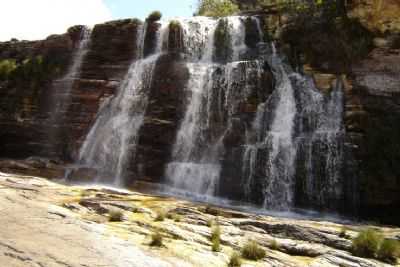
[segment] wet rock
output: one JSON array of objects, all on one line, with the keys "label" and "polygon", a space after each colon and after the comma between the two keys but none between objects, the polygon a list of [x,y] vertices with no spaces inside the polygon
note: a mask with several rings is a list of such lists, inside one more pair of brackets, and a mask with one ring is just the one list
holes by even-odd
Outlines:
[{"label": "wet rock", "polygon": [[345,115],[350,139],[353,145],[352,152],[359,164],[358,168],[361,181],[361,211],[362,216],[374,217],[388,223],[395,223],[399,221],[397,214],[384,212],[400,205],[400,185],[398,177],[400,170],[396,162],[400,157],[396,139],[400,132],[399,126],[400,120],[400,79],[398,73],[400,73],[400,53],[396,50],[379,48],[372,51],[369,57],[353,67],[352,87],[347,93],[346,108],[349,112]]}]

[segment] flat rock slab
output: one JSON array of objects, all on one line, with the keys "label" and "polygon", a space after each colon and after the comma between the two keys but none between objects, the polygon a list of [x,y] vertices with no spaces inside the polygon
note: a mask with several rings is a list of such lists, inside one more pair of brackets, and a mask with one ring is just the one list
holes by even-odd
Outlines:
[{"label": "flat rock slab", "polygon": [[[94,186],[90,187],[70,186],[55,183],[41,178],[0,173],[0,266],[9,267],[57,267],[120,267],[209,266],[226,266],[233,251],[239,251],[248,240],[255,240],[267,251],[267,256],[259,261],[244,261],[242,266],[371,266],[390,266],[381,262],[355,257],[348,252],[351,240],[338,237],[342,224],[324,221],[310,221],[298,219],[278,218],[251,214],[208,206],[175,199],[148,195],[140,193]],[[212,252],[210,239],[211,233],[210,224],[219,223],[221,230],[221,252]],[[159,248],[149,247],[151,235],[157,231],[163,238],[163,245]],[[400,235],[400,228],[379,227],[386,236],[393,238]],[[348,235],[355,236],[364,225],[348,225]],[[121,213],[121,221],[109,222],[110,215],[114,212]]]}]

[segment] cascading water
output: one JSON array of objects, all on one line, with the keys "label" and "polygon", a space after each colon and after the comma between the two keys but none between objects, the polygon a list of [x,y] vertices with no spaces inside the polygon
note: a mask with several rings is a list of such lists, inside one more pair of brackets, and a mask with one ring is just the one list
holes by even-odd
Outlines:
[{"label": "cascading water", "polygon": [[188,103],[186,112],[177,135],[175,144],[172,153],[172,161],[167,165],[165,174],[169,184],[173,187],[189,191],[193,193],[212,195],[215,191],[220,170],[217,159],[212,147],[209,147],[209,143],[207,122],[209,116],[207,106],[208,93],[211,94],[213,81],[212,74],[215,66],[212,61],[214,45],[213,40],[216,23],[213,19],[199,18],[191,21],[181,21],[183,27],[185,52],[186,56],[191,62],[187,64],[190,75],[187,90],[190,95],[190,100]]},{"label": "cascading water", "polygon": [[101,175],[99,179],[105,179],[113,178],[113,185],[120,186],[124,184],[124,176],[129,160],[135,156],[135,151],[138,139],[138,133],[143,123],[144,115],[147,107],[149,90],[152,83],[153,73],[155,65],[162,51],[162,46],[165,28],[161,26],[161,30],[157,33],[157,45],[154,54],[146,58],[143,58],[144,42],[147,30],[146,23],[143,26],[138,28],[137,49],[138,59],[132,63],[127,74],[122,83],[116,96],[104,103],[99,112],[95,122],[82,146],[79,157],[80,164],[97,170]]},{"label": "cascading water", "polygon": [[273,46],[273,53],[268,62],[273,72],[276,83],[276,88],[267,101],[259,105],[252,129],[247,134],[247,141],[243,155],[242,175],[244,190],[248,200],[252,199],[252,195],[260,185],[264,188],[261,193],[264,208],[276,210],[290,210],[296,206],[334,209],[344,196],[342,173],[344,131],[342,115],[343,111],[343,99],[342,90],[339,85],[327,96],[318,90],[311,79],[291,71],[277,55]]},{"label": "cascading water", "polygon": [[[343,98],[340,85],[327,96],[317,90],[311,79],[294,72],[275,50],[274,46],[265,43],[261,22],[255,17],[230,17],[217,20],[201,17],[179,20],[180,31],[173,41],[178,45],[170,51],[180,52],[179,61],[184,60],[189,76],[185,90],[186,108],[171,153],[171,161],[166,165],[165,174],[166,184],[173,188],[172,192],[200,196],[210,196],[229,195],[230,191],[223,188],[233,186],[222,182],[235,183],[241,186],[237,199],[243,200],[243,196],[249,201],[262,204],[265,209],[288,210],[314,202],[313,207],[329,206],[331,201],[338,202],[343,196],[342,168],[344,133],[342,117],[343,109]],[[138,59],[133,62],[116,96],[108,99],[102,104],[95,122],[80,151],[80,164],[95,169],[105,178],[114,177],[114,185],[122,185],[129,162],[134,162],[139,130],[142,126],[147,105],[155,64],[162,51],[169,51],[169,27],[163,27],[157,33],[157,43],[152,45],[155,51],[151,56],[146,45],[147,22],[138,32],[137,48]],[[226,166],[227,162],[237,164],[236,169]],[[255,27],[248,33],[249,22]],[[258,40],[257,45],[248,43],[252,40]],[[265,87],[266,80],[270,84]]]},{"label": "cascading water", "polygon": [[281,61],[274,50],[270,60],[270,64],[277,84],[275,90],[265,103],[262,103],[258,108],[257,114],[252,129],[248,135],[255,135],[256,142],[246,145],[243,160],[243,171],[246,176],[245,181],[245,190],[247,194],[251,194],[251,185],[255,176],[256,171],[260,164],[264,165],[263,174],[265,178],[263,182],[263,204],[266,209],[271,209],[284,210],[289,209],[292,205],[294,197],[294,166],[296,154],[296,148],[293,141],[294,124],[296,113],[296,105],[293,88],[290,78]]},{"label": "cascading water", "polygon": [[[343,123],[343,97],[342,86],[339,81],[334,88],[328,95],[324,95],[318,90],[310,79],[302,78],[297,80],[298,87],[302,89],[298,92],[298,97],[300,104],[297,140],[298,146],[302,154],[298,161],[299,170],[298,177],[301,182],[298,189],[299,201],[302,204],[321,209],[337,209],[343,199],[344,194],[343,171],[343,161],[344,153],[343,149],[345,133]],[[348,206],[353,203],[347,203]]]},{"label": "cascading water", "polygon": [[69,104],[70,100],[70,94],[72,89],[73,83],[79,76],[83,60],[89,50],[91,37],[91,30],[87,27],[82,28],[81,36],[78,47],[74,53],[72,60],[72,63],[69,68],[65,76],[60,79],[56,81],[58,83],[57,89],[62,89],[62,92],[60,92],[60,96],[56,102],[54,117],[58,115],[57,113],[63,110]]},{"label": "cascading water", "polygon": [[[189,60],[195,61],[187,64],[190,74],[188,89],[190,96],[185,115],[178,132],[172,154],[172,161],[167,166],[165,175],[168,182],[172,187],[182,189],[191,193],[211,196],[216,194],[218,188],[221,169],[220,161],[224,151],[224,137],[231,131],[233,114],[239,109],[239,102],[249,94],[246,86],[239,88],[233,84],[241,82],[235,79],[248,79],[241,74],[240,70],[244,70],[244,74],[255,68],[258,74],[261,67],[258,62],[239,61],[246,52],[244,18],[240,17],[231,17],[224,20],[222,25],[227,25],[227,34],[229,38],[229,45],[226,49],[227,60],[232,61],[225,64],[219,64],[214,61],[215,57],[213,52],[216,48],[215,39],[216,31],[220,24],[221,20],[217,21],[199,17],[200,25],[196,25],[196,21],[182,22],[184,30],[184,44]],[[192,49],[197,46],[201,49]]]},{"label": "cascading water", "polygon": [[[50,125],[62,125],[65,119],[64,114],[66,113],[71,102],[71,91],[73,87],[75,80],[79,77],[83,61],[90,48],[91,31],[88,27],[83,27],[81,33],[79,44],[73,54],[72,63],[69,67],[65,75],[61,79],[54,81],[53,88],[55,89],[54,100],[53,99],[54,104],[52,107],[50,117]],[[58,131],[50,130],[50,138],[52,145],[56,145],[61,130],[59,128]]]}]

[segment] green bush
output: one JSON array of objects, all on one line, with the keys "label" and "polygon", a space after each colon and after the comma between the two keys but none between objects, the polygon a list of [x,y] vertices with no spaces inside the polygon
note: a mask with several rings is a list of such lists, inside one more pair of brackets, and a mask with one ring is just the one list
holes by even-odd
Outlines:
[{"label": "green bush", "polygon": [[171,20],[173,21],[170,21],[169,25],[169,29],[172,30],[179,29],[181,26],[180,22],[176,20]]},{"label": "green bush", "polygon": [[265,250],[261,247],[254,241],[248,241],[250,242],[246,243],[242,249],[241,253],[243,258],[256,261],[261,259],[265,257],[266,255],[266,254]]},{"label": "green bush", "polygon": [[213,226],[211,232],[211,233],[212,251],[216,252],[220,251],[220,240],[221,232],[220,228],[218,224],[217,224]]},{"label": "green bush", "polygon": [[235,252],[234,251],[230,257],[230,260],[228,264],[228,267],[240,267],[242,263],[242,261],[239,253]]},{"label": "green bush", "polygon": [[391,264],[395,264],[397,263],[397,259],[400,255],[400,246],[398,241],[394,240],[384,239],[386,240],[383,240],[377,253],[377,258],[383,261]]},{"label": "green bush", "polygon": [[149,245],[151,246],[160,247],[163,245],[163,238],[160,232],[157,231],[155,232],[151,235],[151,241]]},{"label": "green bush", "polygon": [[239,11],[239,7],[231,1],[229,0],[199,0],[196,15],[212,17],[218,18],[219,17],[223,17],[235,14]]},{"label": "green bush", "polygon": [[16,61],[11,59],[7,59],[5,60],[1,60],[0,63],[0,80],[4,80],[8,79],[9,75],[17,68]]},{"label": "green bush", "polygon": [[357,256],[364,257],[374,258],[376,255],[380,245],[383,239],[382,234],[375,230],[369,228],[369,229],[362,230],[354,240],[353,238],[352,246],[352,250],[353,254]]},{"label": "green bush", "polygon": [[162,13],[159,11],[154,11],[147,17],[147,21],[153,22],[158,21],[162,18]]},{"label": "green bush", "polygon": [[109,214],[109,221],[112,222],[119,222],[123,221],[123,213],[121,211],[115,210],[111,210]]}]

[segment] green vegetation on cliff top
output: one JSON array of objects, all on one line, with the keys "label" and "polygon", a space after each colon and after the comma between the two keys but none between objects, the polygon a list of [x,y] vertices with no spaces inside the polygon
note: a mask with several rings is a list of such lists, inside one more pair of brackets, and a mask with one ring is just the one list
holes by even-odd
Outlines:
[{"label": "green vegetation on cliff top", "polygon": [[219,17],[223,17],[235,14],[239,11],[239,7],[231,1],[229,0],[200,0],[198,4],[197,9],[196,15],[212,17],[218,18]]}]

